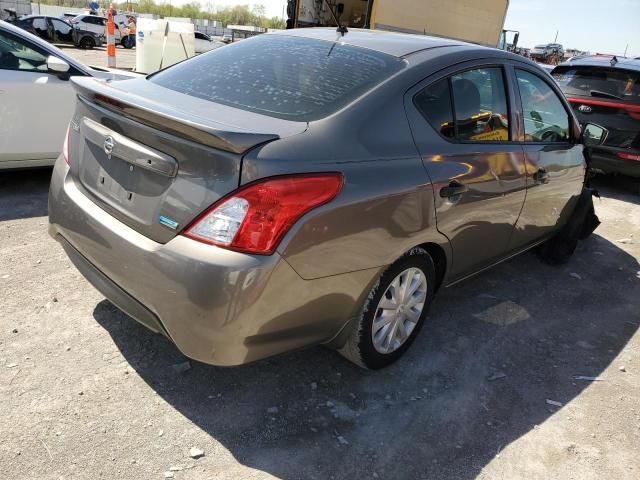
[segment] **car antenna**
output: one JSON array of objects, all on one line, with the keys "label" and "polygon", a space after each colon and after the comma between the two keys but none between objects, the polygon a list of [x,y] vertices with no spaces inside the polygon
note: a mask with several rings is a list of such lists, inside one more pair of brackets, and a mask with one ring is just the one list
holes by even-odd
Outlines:
[{"label": "car antenna", "polygon": [[331,6],[328,2],[328,0],[324,0],[324,2],[329,10],[335,22],[338,27],[336,31],[342,35],[343,37],[347,32],[348,34],[348,30],[347,27],[342,25],[339,20]]},{"label": "car antenna", "polygon": [[616,62],[617,64],[618,62],[617,56],[614,55],[610,62],[610,63],[611,66],[615,66]]}]

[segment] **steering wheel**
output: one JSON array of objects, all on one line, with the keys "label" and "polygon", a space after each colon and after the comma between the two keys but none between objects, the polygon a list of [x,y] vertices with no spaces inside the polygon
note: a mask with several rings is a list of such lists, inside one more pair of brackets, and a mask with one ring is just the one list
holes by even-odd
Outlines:
[{"label": "steering wheel", "polygon": [[548,143],[556,142],[560,142],[564,140],[564,136],[562,135],[552,127],[552,129],[549,129],[545,131],[541,134],[541,140],[544,142],[550,142]]}]

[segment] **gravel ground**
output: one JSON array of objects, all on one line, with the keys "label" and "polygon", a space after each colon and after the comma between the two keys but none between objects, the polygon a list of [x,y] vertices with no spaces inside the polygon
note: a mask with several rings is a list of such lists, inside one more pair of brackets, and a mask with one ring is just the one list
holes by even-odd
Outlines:
[{"label": "gravel ground", "polygon": [[[107,67],[107,54],[106,47],[101,47],[88,50],[79,49],[69,45],[56,45],[60,48],[67,54],[83,63],[87,65],[92,65],[100,67]],[[116,68],[130,70],[135,69],[136,57],[136,49],[126,49],[120,46],[116,48]]]},{"label": "gravel ground", "polygon": [[[0,418],[0,464],[5,475],[17,479],[199,479],[272,478],[491,479],[495,478],[564,479],[640,479],[640,263],[640,196],[622,190],[613,179],[599,182],[603,198],[595,204],[603,225],[580,247],[569,264],[557,268],[541,264],[533,254],[525,254],[457,286],[438,292],[427,324],[405,358],[382,372],[364,372],[327,349],[314,348],[227,370],[196,363],[187,371],[180,368],[185,359],[162,337],[154,335],[114,308],[82,278],[47,232],[47,191],[50,169],[0,173],[0,400],[5,412]],[[189,456],[192,446],[203,450],[204,456],[196,460]],[[600,377],[600,381],[576,380],[573,375]]]}]

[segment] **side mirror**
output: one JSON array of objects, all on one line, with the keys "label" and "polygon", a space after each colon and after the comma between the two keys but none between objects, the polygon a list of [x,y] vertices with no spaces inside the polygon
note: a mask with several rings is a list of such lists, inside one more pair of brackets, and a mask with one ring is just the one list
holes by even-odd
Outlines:
[{"label": "side mirror", "polygon": [[603,127],[596,124],[588,123],[583,126],[581,140],[582,138],[582,143],[586,146],[594,146],[602,144],[605,140],[608,134],[608,130]]},{"label": "side mirror", "polygon": [[55,56],[51,55],[47,59],[47,67],[50,72],[57,74],[66,74],[70,69],[70,65],[65,61]]}]

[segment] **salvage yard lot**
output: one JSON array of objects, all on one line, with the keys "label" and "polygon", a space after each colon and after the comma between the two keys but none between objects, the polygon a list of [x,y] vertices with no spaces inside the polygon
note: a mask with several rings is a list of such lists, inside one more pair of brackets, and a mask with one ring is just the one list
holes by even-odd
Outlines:
[{"label": "salvage yard lot", "polygon": [[[185,370],[183,357],[168,341],[149,332],[118,311],[85,281],[47,232],[47,188],[51,171],[0,172],[0,401],[4,409],[0,421],[0,465],[9,478],[161,479],[170,471],[175,479],[296,478],[449,478],[517,478],[636,479],[640,477],[640,269],[640,197],[621,189],[612,178],[598,181],[603,198],[595,202],[602,224],[565,266],[553,267],[542,264],[531,252],[454,287],[438,292],[425,328],[405,357],[382,372],[363,372],[330,350],[315,348],[235,368],[217,368],[195,363]],[[204,450],[203,458],[192,459],[188,452],[193,446]],[[576,376],[599,377],[599,381],[575,380]]]},{"label": "salvage yard lot", "polygon": [[[56,45],[60,48],[67,54],[85,64],[85,65],[107,68],[107,54],[106,47],[102,47],[84,50],[67,45]],[[116,50],[116,65],[117,69],[134,70],[136,61],[136,49],[125,49],[119,46]]]}]

